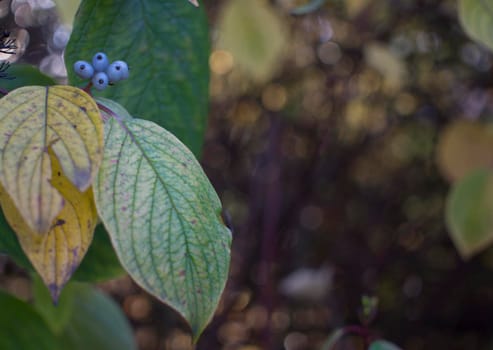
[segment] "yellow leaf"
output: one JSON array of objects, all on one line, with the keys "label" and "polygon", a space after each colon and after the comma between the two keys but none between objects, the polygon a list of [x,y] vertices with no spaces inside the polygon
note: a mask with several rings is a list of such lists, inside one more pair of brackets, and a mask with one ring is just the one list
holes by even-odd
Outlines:
[{"label": "yellow leaf", "polygon": [[73,185],[63,173],[59,163],[53,153],[49,151],[53,172],[52,185],[58,190],[65,199],[65,206],[52,222],[49,231],[42,235],[32,230],[23,219],[9,195],[0,186],[0,203],[8,222],[17,234],[17,236],[24,251],[50,291],[54,302],[58,299],[61,289],[69,279],[79,265],[92,241],[94,230],[98,219],[91,188],[82,193]]},{"label": "yellow leaf", "polygon": [[103,124],[96,104],[90,96],[80,89],[69,86],[54,86],[48,87],[30,86],[15,90],[0,100],[0,181],[26,223],[31,230],[40,233],[45,233],[49,230],[54,219],[63,207],[64,201],[63,196],[51,185],[52,167],[48,149],[52,149],[66,177],[81,191],[87,190],[95,177],[102,159],[103,137]]}]

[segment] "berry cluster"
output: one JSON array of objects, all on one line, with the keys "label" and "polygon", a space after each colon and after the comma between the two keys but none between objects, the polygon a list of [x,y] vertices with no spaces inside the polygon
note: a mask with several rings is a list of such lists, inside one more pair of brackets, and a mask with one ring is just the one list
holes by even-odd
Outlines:
[{"label": "berry cluster", "polygon": [[99,52],[92,57],[92,64],[85,61],[77,61],[74,65],[74,70],[77,75],[83,79],[91,79],[93,86],[98,90],[104,90],[109,84],[113,84],[121,80],[127,79],[129,75],[129,71],[127,63],[121,60],[115,61],[110,64],[106,54]]}]

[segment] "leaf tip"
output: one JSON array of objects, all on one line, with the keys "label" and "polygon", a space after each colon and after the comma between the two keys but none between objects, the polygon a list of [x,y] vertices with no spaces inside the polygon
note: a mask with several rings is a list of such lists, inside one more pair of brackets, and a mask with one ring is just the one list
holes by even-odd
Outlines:
[{"label": "leaf tip", "polygon": [[62,288],[62,286],[60,286],[55,283],[52,283],[48,285],[48,287],[53,303],[56,306],[58,303],[59,299]]}]

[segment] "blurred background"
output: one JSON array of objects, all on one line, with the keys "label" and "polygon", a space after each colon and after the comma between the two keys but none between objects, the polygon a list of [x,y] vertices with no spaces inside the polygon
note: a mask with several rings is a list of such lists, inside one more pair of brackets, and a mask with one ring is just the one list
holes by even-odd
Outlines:
[{"label": "blurred background", "polygon": [[[201,0],[210,20],[211,51],[210,116],[202,163],[221,199],[234,236],[230,277],[217,314],[198,342],[198,349],[256,350],[265,349],[319,349],[334,329],[362,323],[361,297],[372,296],[378,301],[378,310],[369,327],[375,335],[392,341],[404,349],[491,349],[493,345],[493,249],[485,249],[470,259],[462,260],[445,227],[445,206],[451,185],[475,168],[493,164],[493,137],[486,125],[493,118],[492,54],[465,35],[457,16],[456,0],[271,0]],[[65,74],[62,55],[71,30],[50,0],[1,0],[0,9],[1,22],[19,42],[16,60],[39,66],[42,71],[63,81]],[[100,286],[119,302],[133,327],[140,349],[192,350],[191,339],[185,324],[173,312],[141,290],[126,277]],[[29,277],[4,256],[0,258],[0,286],[26,299],[31,298]],[[355,333],[343,338],[334,349],[364,349],[362,338]]]}]

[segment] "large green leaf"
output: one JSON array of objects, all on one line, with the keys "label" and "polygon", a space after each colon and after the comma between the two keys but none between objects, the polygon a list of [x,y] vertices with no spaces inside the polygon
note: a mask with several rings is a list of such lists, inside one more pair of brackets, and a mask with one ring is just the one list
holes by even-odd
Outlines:
[{"label": "large green leaf", "polygon": [[141,286],[164,302],[176,309],[190,324],[194,335],[198,336],[213,315],[228,276],[231,235],[221,220],[221,204],[214,190],[194,156],[176,137],[153,122],[132,118],[128,115],[122,117],[108,116],[108,107],[103,107],[103,114],[110,118],[105,125],[105,147],[103,164],[93,187],[98,212],[111,237],[115,249],[124,267]]},{"label": "large green leaf", "polygon": [[124,105],[132,115],[144,117],[161,125],[173,133],[192,150],[196,156],[200,155],[208,110],[208,85],[209,73],[208,64],[209,44],[206,18],[202,8],[197,8],[183,0],[121,0],[107,1],[87,0],[82,2],[75,19],[73,32],[65,52],[65,57],[70,83],[80,85],[81,81],[74,74],[72,68],[73,63],[78,60],[90,60],[97,51],[105,51],[110,60],[122,59],[126,61],[131,69],[129,79],[105,90],[97,95],[109,97]]},{"label": "large green leaf", "polygon": [[493,2],[490,0],[459,0],[459,17],[462,25],[467,33],[474,39],[480,42],[493,50],[493,38],[491,34],[493,30]]},{"label": "large green leaf", "polygon": [[137,348],[132,335],[132,330],[120,308],[114,301],[90,285],[76,282],[69,282],[60,295],[59,303],[55,306],[51,301],[50,296],[47,290],[39,279],[35,279],[34,298],[35,306],[63,344],[65,349],[78,350],[133,350]]},{"label": "large green leaf", "polygon": [[486,247],[493,242],[493,173],[489,170],[482,169],[474,172],[464,178],[455,184],[448,198],[446,210],[446,219],[451,237],[459,252],[463,258],[468,258]]},{"label": "large green leaf", "polygon": [[55,336],[40,315],[36,312],[32,306],[0,290],[0,349],[5,350],[54,350],[61,349]]}]

